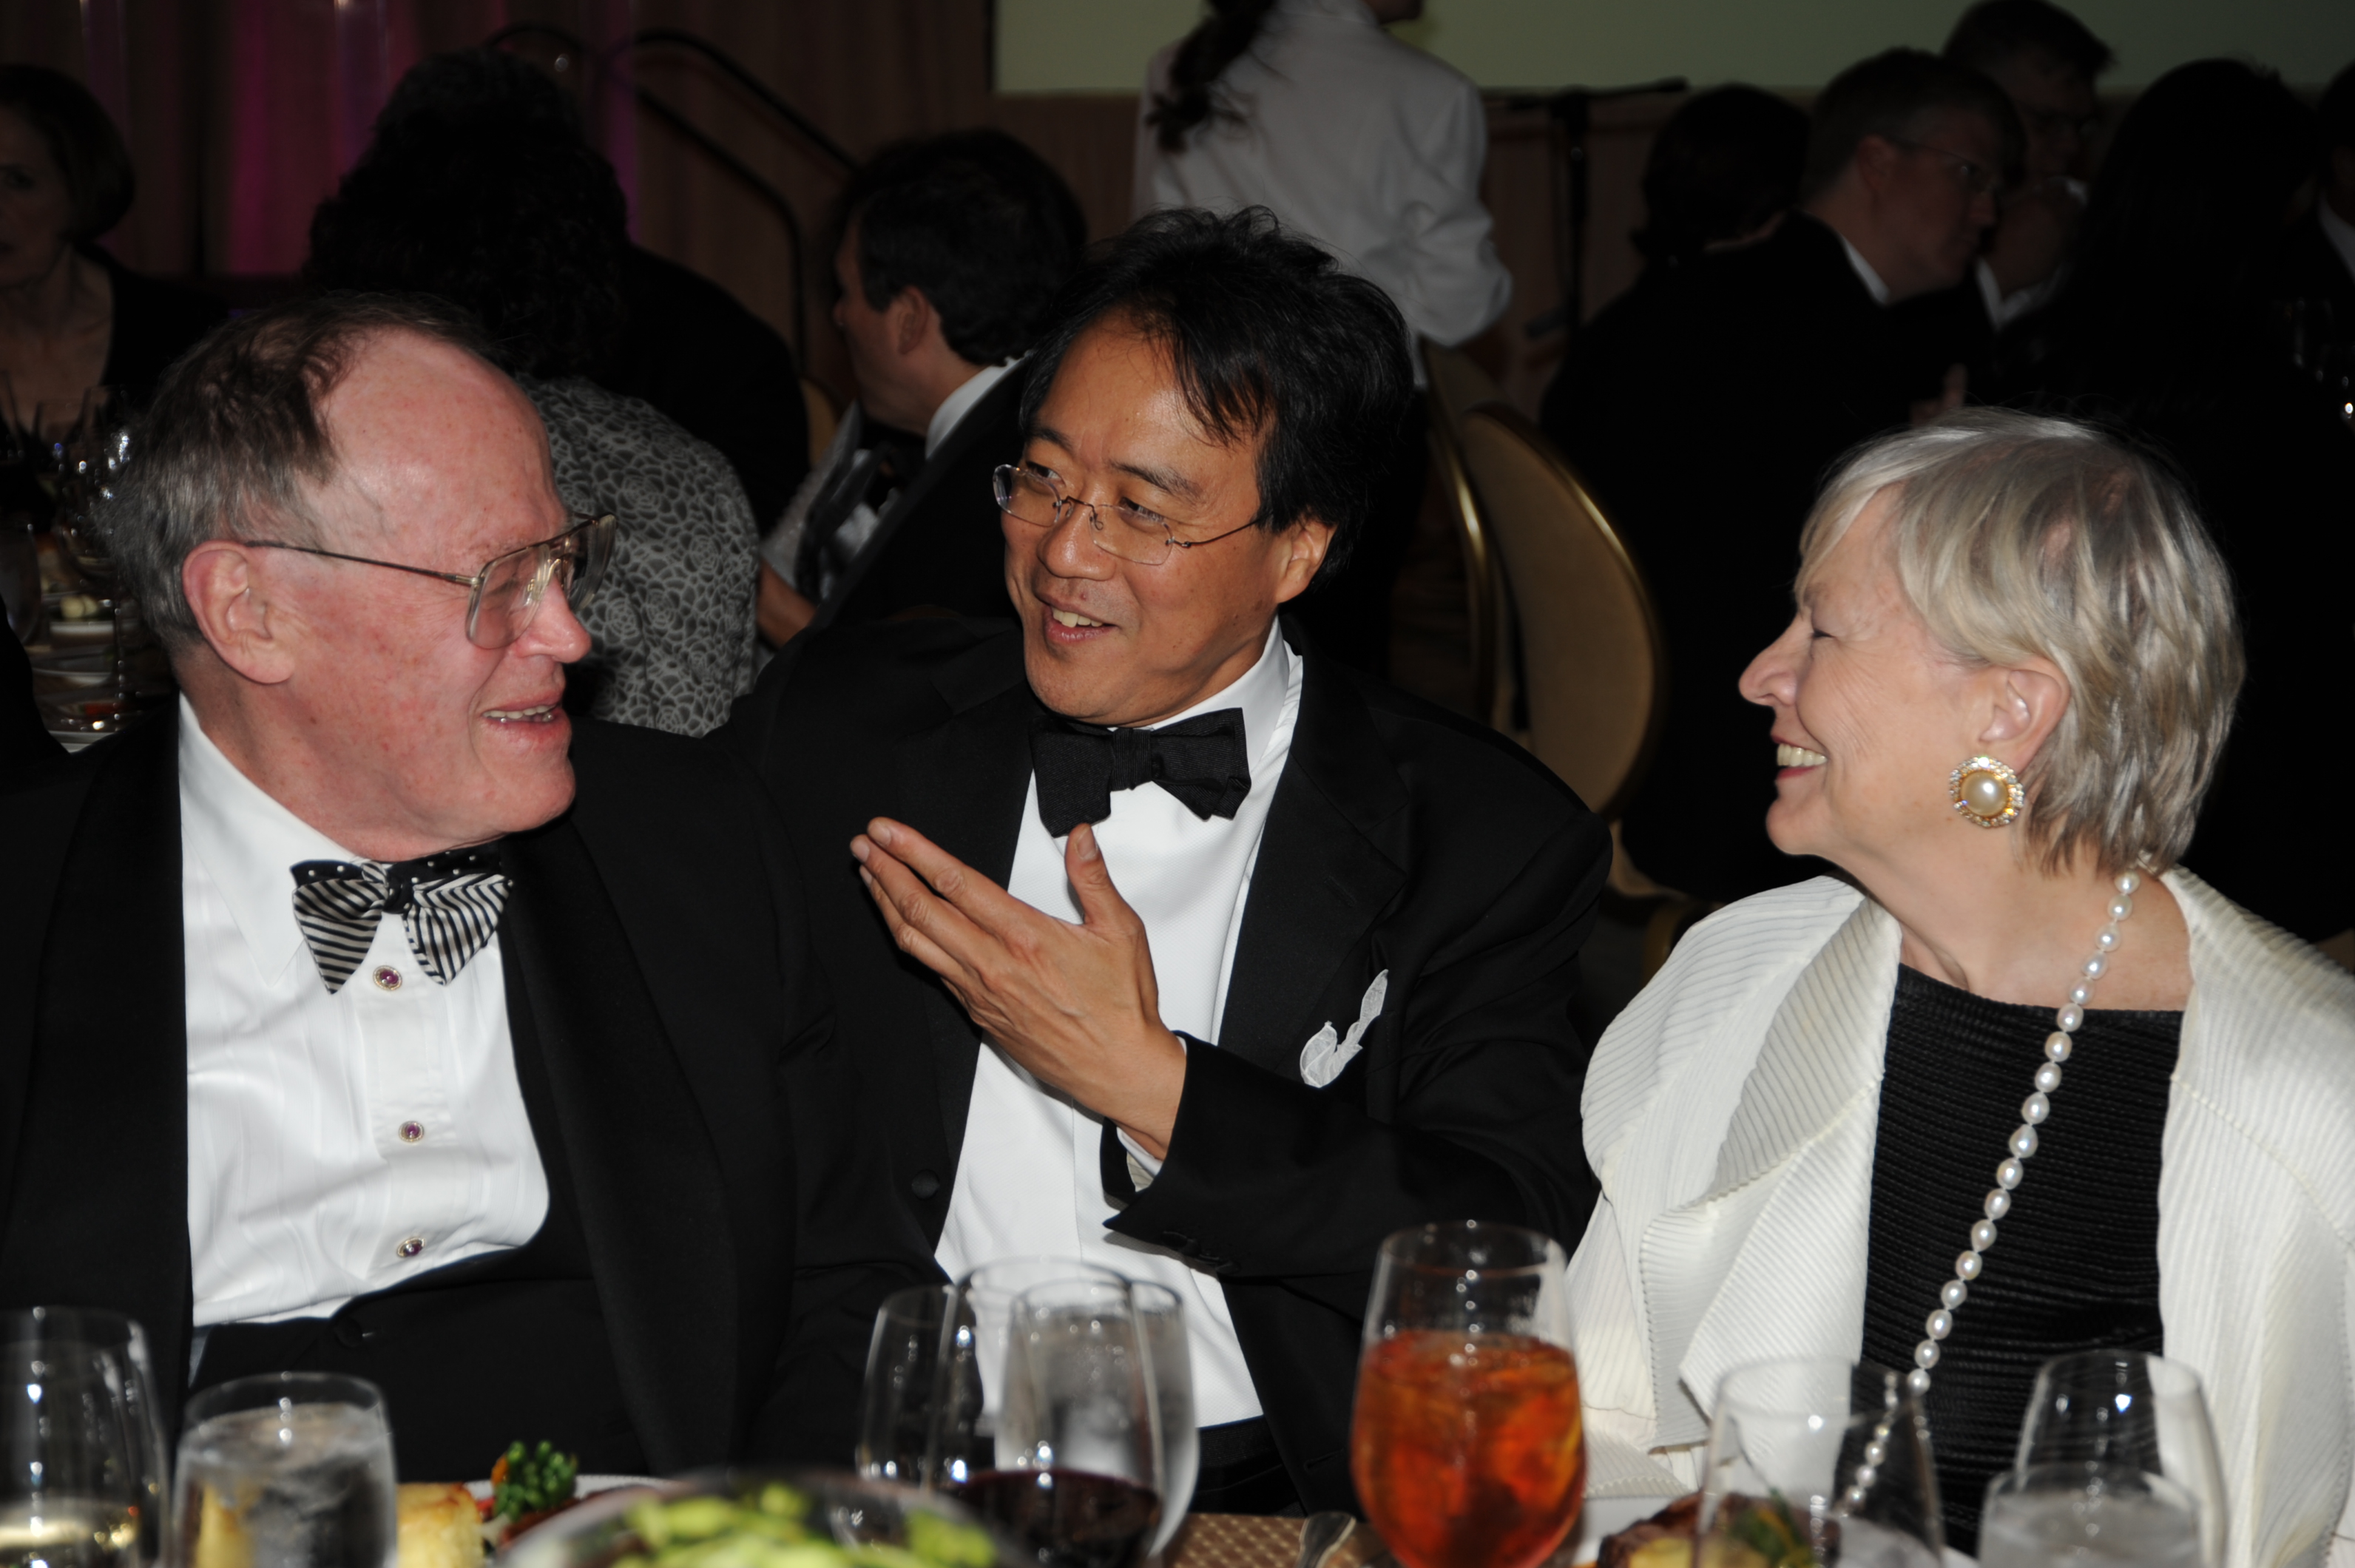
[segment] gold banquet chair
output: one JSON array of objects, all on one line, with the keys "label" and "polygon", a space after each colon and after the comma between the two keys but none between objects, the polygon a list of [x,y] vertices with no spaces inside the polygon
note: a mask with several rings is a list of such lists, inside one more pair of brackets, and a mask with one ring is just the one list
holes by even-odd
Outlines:
[{"label": "gold banquet chair", "polygon": [[1465,578],[1467,635],[1471,671],[1471,710],[1481,721],[1511,734],[1510,629],[1505,615],[1502,578],[1488,526],[1464,462],[1461,440],[1464,416],[1474,406],[1504,400],[1497,383],[1463,352],[1423,340],[1421,346],[1426,368],[1429,439],[1433,470],[1462,557]]}]

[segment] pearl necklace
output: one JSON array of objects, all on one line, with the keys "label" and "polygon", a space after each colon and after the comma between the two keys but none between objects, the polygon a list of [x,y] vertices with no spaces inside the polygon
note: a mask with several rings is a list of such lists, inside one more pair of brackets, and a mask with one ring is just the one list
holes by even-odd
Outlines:
[{"label": "pearl necklace", "polygon": [[1968,1285],[1983,1272],[1984,1255],[1997,1240],[1997,1223],[2009,1212],[2013,1192],[2024,1179],[2024,1164],[2039,1147],[2038,1127],[2050,1115],[2049,1095],[2062,1084],[2062,1065],[2072,1055],[2073,1033],[2081,1028],[2094,983],[2106,973],[2110,956],[2120,940],[2119,925],[2133,913],[2133,894],[2143,885],[2140,873],[2129,869],[2115,877],[2107,912],[2109,922],[2095,936],[2096,952],[2080,965],[2080,976],[2055,1015],[2055,1028],[2043,1043],[2046,1061],[2034,1073],[2034,1090],[2020,1105],[2021,1124],[2009,1137],[2007,1156],[1995,1169],[1996,1187],[1985,1196],[1982,1218],[1970,1226],[1969,1245],[1955,1260],[1955,1275],[1941,1289],[1938,1306],[1925,1319],[1926,1337],[1914,1348],[1914,1368],[1906,1376],[1906,1387],[1916,1398],[1926,1394],[1931,1385],[1931,1371],[1940,1360],[1940,1344],[1953,1330],[1955,1312],[1967,1300]]}]

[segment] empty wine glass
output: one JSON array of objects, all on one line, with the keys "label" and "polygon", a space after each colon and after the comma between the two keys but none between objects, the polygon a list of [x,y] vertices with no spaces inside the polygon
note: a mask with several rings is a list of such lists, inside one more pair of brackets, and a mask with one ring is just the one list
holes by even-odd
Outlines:
[{"label": "empty wine glass", "polygon": [[2229,1518],[2220,1463],[2200,1380],[2190,1368],[2160,1356],[2130,1350],[2094,1350],[2054,1359],[2040,1369],[2014,1459],[2017,1469],[2062,1465],[2103,1467],[2163,1477],[2187,1492],[2198,1506],[2201,1562],[2214,1568],[2225,1562]]},{"label": "empty wine glass", "polygon": [[1400,1231],[1379,1252],[1364,1338],[1352,1426],[1352,1474],[1359,1497],[1393,1554],[1409,1568],[1531,1568],[1556,1550],[1577,1516],[1586,1476],[1577,1375],[1571,1350],[1564,1253],[1558,1243],[1534,1230],[1464,1221]]},{"label": "empty wine glass", "polygon": [[2190,1491],[2165,1477],[2124,1466],[2081,1462],[2041,1465],[2004,1472],[1989,1485],[1980,1527],[1979,1559],[1982,1568],[2201,1568],[2200,1508]]},{"label": "empty wine glass", "polygon": [[0,1551],[12,1562],[43,1562],[50,1568],[147,1568],[161,1557],[166,1541],[163,1444],[144,1336],[136,1324],[116,1313],[37,1307],[0,1316]]},{"label": "empty wine glass", "polygon": [[397,1509],[393,1449],[380,1391],[362,1380],[321,1373],[285,1372],[241,1379],[204,1391],[188,1401],[177,1464],[177,1538],[183,1564],[231,1562],[248,1568],[395,1568]]},{"label": "empty wine glass", "polygon": [[1901,1373],[1866,1363],[1804,1359],[1768,1361],[1735,1369],[1721,1380],[1707,1446],[1695,1545],[1696,1568],[1721,1568],[1758,1559],[1768,1568],[1941,1568],[1944,1541],[1935,1472],[1921,1402],[1906,1391]]},{"label": "empty wine glass", "polygon": [[962,1301],[954,1285],[943,1284],[903,1289],[889,1296],[879,1307],[871,1338],[862,1393],[861,1417],[855,1462],[861,1475],[871,1478],[926,1486],[925,1456],[944,1342],[955,1355],[954,1324]]},{"label": "empty wine glass", "polygon": [[1157,1533],[1162,1462],[1158,1412],[1148,1335],[1128,1284],[1082,1278],[1049,1282],[1025,1292],[1014,1304],[1007,1347],[994,1468],[968,1475],[954,1490],[960,1499],[1028,1547],[1042,1568],[1134,1568]]}]

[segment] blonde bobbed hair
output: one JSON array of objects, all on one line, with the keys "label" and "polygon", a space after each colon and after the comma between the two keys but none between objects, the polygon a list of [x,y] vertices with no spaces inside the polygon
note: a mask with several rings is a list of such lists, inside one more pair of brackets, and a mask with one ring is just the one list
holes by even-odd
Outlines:
[{"label": "blonde bobbed hair", "polygon": [[2180,484],[2159,464],[2107,432],[2072,421],[1985,409],[1966,411],[1858,449],[1829,479],[1802,532],[1799,589],[1874,497],[1891,491],[1888,537],[1902,593],[1934,639],[1957,659],[1983,667],[2014,666],[2042,657],[2059,668],[2070,696],[2062,720],[2021,774],[2028,796],[2022,848],[2045,872],[2060,872],[2089,855],[2101,871],[2169,868],[2183,853],[2226,738],[2245,665],[2228,570]]}]

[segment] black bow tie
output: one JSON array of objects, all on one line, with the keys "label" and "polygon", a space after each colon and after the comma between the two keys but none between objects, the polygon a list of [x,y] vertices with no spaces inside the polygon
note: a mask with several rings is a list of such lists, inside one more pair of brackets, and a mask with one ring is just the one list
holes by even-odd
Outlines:
[{"label": "black bow tie", "polygon": [[437,984],[448,986],[496,933],[508,890],[495,846],[478,846],[400,863],[309,860],[293,866],[294,914],[328,992],[337,993],[374,944],[380,913],[389,912],[401,915],[410,946],[421,965]]},{"label": "black bow tie", "polygon": [[1040,712],[1033,720],[1031,744],[1042,821],[1052,837],[1062,837],[1080,822],[1100,822],[1111,814],[1110,794],[1154,783],[1175,796],[1199,817],[1232,818],[1252,787],[1241,709],[1225,709],[1156,729],[1104,729]]}]

